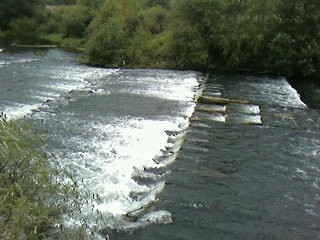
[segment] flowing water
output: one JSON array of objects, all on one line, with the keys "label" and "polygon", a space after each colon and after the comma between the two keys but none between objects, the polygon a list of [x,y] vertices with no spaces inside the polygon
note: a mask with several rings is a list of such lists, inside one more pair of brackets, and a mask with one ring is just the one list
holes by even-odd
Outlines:
[{"label": "flowing water", "polygon": [[[0,112],[4,112],[11,118],[26,118],[47,132],[50,152],[59,160],[59,167],[67,169],[93,193],[99,195],[100,200],[90,207],[85,205],[81,215],[94,219],[96,210],[101,212],[107,226],[114,229],[107,237],[114,239],[320,239],[320,164],[319,160],[320,142],[319,112],[306,107],[294,89],[282,78],[243,76],[212,76],[203,83],[200,73],[192,72],[153,70],[135,70],[95,68],[76,64],[76,55],[57,50],[48,50],[40,54],[32,52],[9,53],[5,51],[0,52]],[[194,99],[201,91],[203,96],[196,106]]]}]

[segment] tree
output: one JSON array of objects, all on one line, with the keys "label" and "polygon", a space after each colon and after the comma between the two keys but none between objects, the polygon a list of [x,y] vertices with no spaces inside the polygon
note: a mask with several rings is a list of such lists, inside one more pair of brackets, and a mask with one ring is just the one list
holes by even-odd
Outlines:
[{"label": "tree", "polygon": [[90,63],[96,65],[111,66],[115,66],[119,65],[123,62],[124,58],[124,53],[127,40],[125,28],[125,24],[124,20],[122,16],[121,9],[118,3],[112,0],[107,0],[93,21],[90,26],[91,36],[88,41],[86,45],[86,52],[88,59]]},{"label": "tree", "polygon": [[80,38],[85,36],[85,32],[92,19],[92,17],[88,8],[82,5],[76,4],[78,5],[63,6],[59,7],[55,14],[55,18],[59,29],[59,31],[63,36],[68,37],[73,37]]},{"label": "tree", "polygon": [[[169,20],[169,28],[172,33],[172,51],[175,59],[176,65],[175,67],[187,69],[187,68],[200,70],[204,70],[207,66],[209,57],[208,54],[208,46],[206,40],[205,30],[205,26],[203,21],[203,17],[205,13],[205,0],[178,0],[174,2]],[[193,20],[197,18],[197,21]]]},{"label": "tree", "polygon": [[268,67],[273,69],[280,74],[295,78],[301,78],[320,79],[320,28],[319,24],[320,20],[320,2],[313,0],[292,0],[294,1],[283,0],[279,6],[277,13],[279,19],[279,23],[272,38],[272,39],[268,45],[272,54],[268,57],[269,65]]},{"label": "tree", "polygon": [[8,0],[4,1],[0,1],[0,31],[3,30],[8,30],[10,21],[14,19],[20,18],[23,17],[31,18],[34,14],[38,5],[41,3],[41,0],[28,0],[30,1],[22,0],[14,0],[6,1]]}]

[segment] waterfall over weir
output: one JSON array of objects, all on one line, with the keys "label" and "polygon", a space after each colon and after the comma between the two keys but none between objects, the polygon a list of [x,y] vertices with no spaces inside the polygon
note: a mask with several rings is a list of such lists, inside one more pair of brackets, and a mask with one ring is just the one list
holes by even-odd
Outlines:
[{"label": "waterfall over weir", "polygon": [[29,52],[11,53],[7,51],[0,52],[0,112],[5,112],[9,118],[25,118],[47,133],[48,150],[54,158],[58,168],[66,169],[73,175],[81,190],[86,191],[98,197],[70,219],[66,219],[66,223],[76,222],[80,218],[85,218],[94,225],[97,217],[103,220],[103,228],[110,239],[150,240],[185,239],[217,240],[226,239],[318,239],[320,218],[319,197],[320,112],[308,108],[300,99],[297,93],[284,78],[272,78],[241,75],[211,76],[204,82],[200,73],[189,71],[142,70],[96,68],[77,64],[75,55],[59,50],[50,50],[39,53]]},{"label": "waterfall over weir", "polygon": [[74,55],[58,50],[50,50],[41,56],[30,53],[0,54],[2,81],[0,111],[6,113],[9,118],[17,118],[26,117],[48,133],[48,149],[56,159],[60,168],[68,170],[83,189],[99,197],[99,201],[94,202],[82,209],[79,215],[69,221],[76,222],[78,218],[95,219],[97,212],[103,216],[108,227],[120,230],[129,231],[154,223],[171,223],[171,214],[163,209],[152,210],[148,208],[157,198],[157,194],[162,191],[165,185],[164,177],[168,172],[165,168],[175,160],[182,143],[185,131],[189,125],[189,119],[195,108],[194,98],[202,77],[196,72],[165,71],[161,70],[131,70],[92,68],[74,63]]}]

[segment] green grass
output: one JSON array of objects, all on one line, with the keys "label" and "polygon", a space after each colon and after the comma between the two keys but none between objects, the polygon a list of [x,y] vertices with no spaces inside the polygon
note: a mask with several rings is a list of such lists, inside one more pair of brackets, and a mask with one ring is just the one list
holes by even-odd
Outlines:
[{"label": "green grass", "polygon": [[51,34],[45,35],[40,36],[40,38],[52,44],[62,47],[68,48],[80,51],[82,51],[84,50],[85,40],[83,39],[68,37],[64,37],[63,35],[56,33],[55,34]]}]

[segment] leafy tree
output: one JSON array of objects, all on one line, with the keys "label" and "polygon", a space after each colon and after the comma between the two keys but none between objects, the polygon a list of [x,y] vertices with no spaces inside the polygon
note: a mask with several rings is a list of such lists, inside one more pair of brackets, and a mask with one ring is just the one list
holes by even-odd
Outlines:
[{"label": "leafy tree", "polygon": [[88,57],[89,62],[95,65],[114,66],[118,65],[122,63],[124,59],[124,51],[126,44],[127,40],[125,28],[125,23],[121,11],[121,7],[117,2],[112,0],[107,0],[90,26],[91,36],[88,41],[86,45],[86,53]]},{"label": "leafy tree", "polygon": [[[209,57],[208,54],[208,46],[206,42],[206,36],[203,35],[205,31],[205,27],[202,16],[203,17],[205,13],[205,1],[201,0],[178,0],[174,2],[174,3],[169,20],[170,24],[169,28],[172,33],[172,40],[173,38],[172,47],[171,45],[174,57],[175,55],[176,67],[181,68],[204,69],[208,62]],[[195,18],[198,21],[194,21]]]},{"label": "leafy tree", "polygon": [[[234,33],[231,33],[228,38],[231,48],[224,49],[225,57],[223,62],[227,62],[226,66],[231,69],[247,69],[257,71],[264,71],[266,66],[265,65],[266,54],[270,54],[267,45],[275,29],[278,19],[276,15],[274,14],[277,7],[277,1],[273,0],[260,1],[256,0],[252,0],[244,3],[240,2],[234,6],[234,2],[231,6],[231,11],[235,12],[229,17],[229,26],[234,25]],[[240,9],[239,14],[235,14],[237,12],[233,7]],[[233,15],[234,20],[233,22],[232,19]],[[230,5],[227,7],[230,9]]]},{"label": "leafy tree", "polygon": [[0,31],[3,30],[8,30],[10,21],[14,19],[20,18],[23,17],[31,18],[35,13],[37,7],[41,2],[41,0],[28,0],[30,1],[22,0],[3,0],[5,1],[0,1]]},{"label": "leafy tree", "polygon": [[59,29],[63,36],[68,37],[76,37],[80,38],[85,36],[85,32],[92,18],[90,15],[89,9],[82,5],[71,5],[69,6],[63,6],[58,8],[58,11],[56,11],[55,18]]},{"label": "leafy tree", "polygon": [[313,0],[296,0],[290,1],[286,0],[282,0],[277,12],[279,22],[274,35],[269,45],[272,52],[268,59],[269,61],[269,67],[276,70],[280,74],[296,78],[307,78],[320,79],[320,28],[319,24],[320,20],[320,2]]},{"label": "leafy tree", "polygon": [[137,14],[139,28],[142,28],[148,32],[152,34],[158,34],[164,31],[166,27],[168,11],[164,8],[160,6],[157,6],[153,7],[147,8],[141,11]]},{"label": "leafy tree", "polygon": [[76,4],[84,6],[88,8],[89,9],[96,10],[103,5],[104,0],[77,0],[76,3]]},{"label": "leafy tree", "polygon": [[75,4],[76,0],[45,0],[46,5],[47,4],[54,5],[70,5]]},{"label": "leafy tree", "polygon": [[[61,32],[67,35],[88,38],[85,51],[89,63],[107,66],[126,65],[131,67],[138,66],[168,66],[172,68],[193,69],[206,71],[213,70],[235,71],[240,70],[271,73],[293,77],[314,78],[319,79],[319,64],[320,32],[319,28],[320,2],[315,0],[268,0],[264,1],[256,0],[241,1],[237,0],[177,0],[173,1],[163,0],[78,0],[77,4],[87,8],[89,14],[75,6],[70,7],[62,16],[59,24]],[[91,20],[89,31],[84,30]],[[83,17],[88,15],[92,16],[93,20]]]},{"label": "leafy tree", "polygon": [[14,40],[17,40],[22,41],[25,43],[30,43],[35,42],[37,38],[39,33],[39,28],[40,24],[36,19],[32,18],[16,18],[18,19],[11,20],[9,25],[10,29],[10,38]]},{"label": "leafy tree", "polygon": [[171,7],[170,6],[171,1],[169,0],[148,0],[146,4],[148,7],[157,6],[161,6],[167,8]]}]

